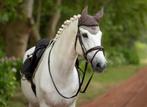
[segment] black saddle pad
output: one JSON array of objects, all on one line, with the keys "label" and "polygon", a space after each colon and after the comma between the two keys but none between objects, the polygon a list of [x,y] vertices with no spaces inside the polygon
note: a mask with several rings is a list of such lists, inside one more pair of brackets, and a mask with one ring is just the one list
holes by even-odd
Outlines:
[{"label": "black saddle pad", "polygon": [[25,75],[26,79],[30,81],[31,81],[36,67],[37,67],[38,63],[41,58],[41,57],[43,54],[50,41],[47,39],[41,39],[43,40],[39,40],[37,43],[34,51],[33,54],[27,56],[29,57],[24,61],[24,63],[22,67],[21,73],[24,75]]}]

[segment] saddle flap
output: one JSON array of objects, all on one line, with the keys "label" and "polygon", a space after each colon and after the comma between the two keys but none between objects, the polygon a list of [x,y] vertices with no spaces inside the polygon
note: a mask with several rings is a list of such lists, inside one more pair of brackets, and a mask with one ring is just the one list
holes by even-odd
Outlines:
[{"label": "saddle flap", "polygon": [[35,49],[31,57],[29,57],[25,60],[21,70],[21,72],[24,76],[25,74],[26,79],[30,81],[32,81],[33,75],[38,64],[45,50],[49,43],[49,40],[47,39],[43,39],[39,41],[38,41],[35,47]]}]

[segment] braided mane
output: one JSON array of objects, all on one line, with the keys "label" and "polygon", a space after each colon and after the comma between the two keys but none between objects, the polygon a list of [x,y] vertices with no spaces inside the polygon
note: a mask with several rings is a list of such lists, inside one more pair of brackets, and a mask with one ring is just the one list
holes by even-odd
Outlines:
[{"label": "braided mane", "polygon": [[79,13],[78,15],[76,15],[72,16],[69,20],[64,21],[64,22],[58,30],[55,36],[55,39],[59,38],[59,37],[66,28],[75,20],[79,19],[81,16]]}]

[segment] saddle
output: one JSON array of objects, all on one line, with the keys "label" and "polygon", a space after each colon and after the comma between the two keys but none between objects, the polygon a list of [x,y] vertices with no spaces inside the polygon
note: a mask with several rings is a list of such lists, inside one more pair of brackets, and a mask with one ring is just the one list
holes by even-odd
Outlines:
[{"label": "saddle", "polygon": [[33,78],[33,76],[35,72],[36,67],[37,67],[40,60],[46,48],[49,44],[50,42],[52,42],[47,39],[41,39],[43,40],[39,40],[36,45],[35,48],[34,52],[30,55],[28,55],[26,60],[24,62],[22,66],[21,73],[21,74],[25,76],[25,77],[31,84],[32,89],[35,95],[36,95],[36,89],[35,85],[32,80]]},{"label": "saddle", "polygon": [[31,82],[33,77],[33,75],[38,64],[41,58],[41,57],[43,54],[50,41],[47,39],[41,39],[43,40],[39,40],[36,45],[35,48],[34,52],[30,55],[27,56],[27,58],[24,62],[22,67],[21,72],[26,78],[27,80]]},{"label": "saddle", "polygon": [[[33,82],[33,77],[35,73],[36,69],[36,67],[37,67],[40,60],[44,52],[47,47],[47,46],[51,44],[53,40],[49,41],[51,40],[45,39],[41,39],[43,40],[39,40],[36,45],[35,48],[34,52],[32,54],[28,55],[26,60],[24,62],[22,66],[21,73],[23,77],[24,75],[26,79],[31,83],[31,87],[36,97],[36,87],[34,83]],[[81,81],[83,82],[81,83],[79,84],[83,84],[83,83],[85,76],[87,67],[87,63],[86,61],[84,72],[82,72],[83,76]],[[79,67],[79,61],[77,58],[76,63],[75,65],[79,73],[80,72],[83,70]],[[87,83],[87,84],[82,92],[83,93],[85,92],[88,86],[88,83],[89,85],[91,79],[93,75],[92,75]]]}]

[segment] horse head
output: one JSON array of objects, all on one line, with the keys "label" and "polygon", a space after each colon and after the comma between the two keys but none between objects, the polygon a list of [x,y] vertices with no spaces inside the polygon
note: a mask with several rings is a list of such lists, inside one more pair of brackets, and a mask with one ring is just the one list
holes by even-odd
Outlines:
[{"label": "horse head", "polygon": [[78,21],[78,31],[77,33],[75,47],[76,45],[76,51],[79,55],[84,56],[85,59],[89,62],[90,62],[94,70],[98,71],[99,72],[103,71],[106,66],[106,59],[104,55],[104,49],[101,45],[102,32],[101,31],[99,27],[99,22],[103,15],[103,9],[102,9],[99,11],[93,16],[89,15],[87,11],[88,7],[84,8],[81,14],[81,16]]}]

